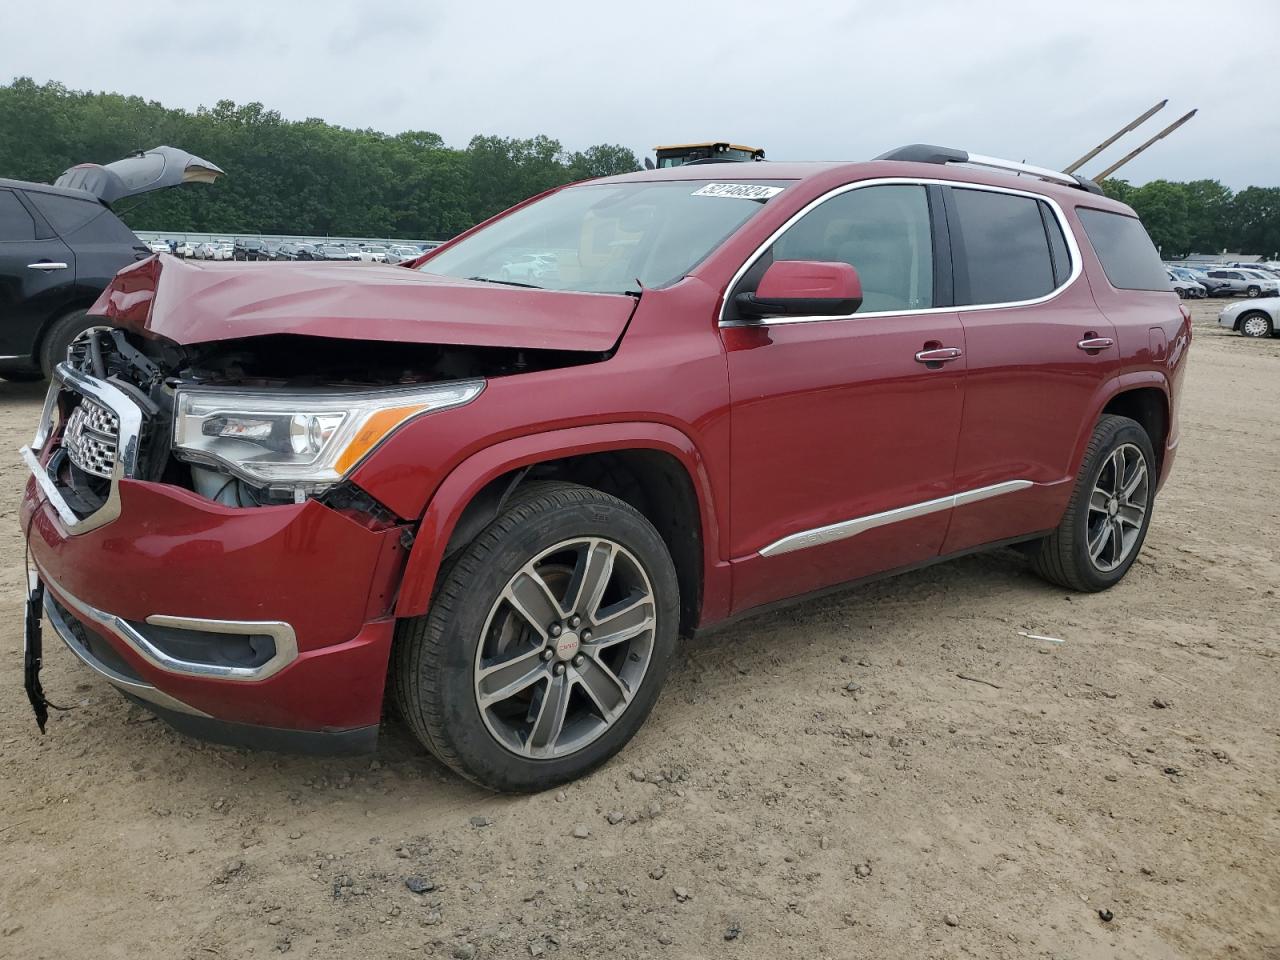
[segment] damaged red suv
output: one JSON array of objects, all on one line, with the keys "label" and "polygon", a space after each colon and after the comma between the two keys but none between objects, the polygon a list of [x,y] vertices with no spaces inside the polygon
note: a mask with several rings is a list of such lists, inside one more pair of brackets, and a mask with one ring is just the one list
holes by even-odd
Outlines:
[{"label": "damaged red suv", "polygon": [[996,545],[1021,544],[1040,574],[1072,590],[1097,591],[1118,583],[1137,556],[1178,443],[1177,401],[1191,330],[1152,244],[1131,210],[1075,176],[919,144],[861,164],[700,164],[613,177],[550,191],[490,220],[408,266],[182,262],[163,255],[124,269],[91,310],[105,325],[74,344],[55,374],[33,444],[22,453],[32,473],[20,512],[35,570],[27,615],[27,691],[40,714],[41,623],[94,671],[182,731],[229,744],[348,752],[373,747],[388,694],[425,747],[464,776],[498,790],[536,790],[585,774],[619,750],[642,724],[659,694],[678,637],[822,589]]}]

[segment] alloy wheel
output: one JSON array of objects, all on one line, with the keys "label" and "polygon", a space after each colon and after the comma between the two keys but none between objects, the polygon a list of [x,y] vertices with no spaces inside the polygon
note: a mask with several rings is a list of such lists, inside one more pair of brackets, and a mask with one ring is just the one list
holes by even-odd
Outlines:
[{"label": "alloy wheel", "polygon": [[569,755],[591,744],[621,718],[641,685],[652,659],[656,621],[656,604],[650,580],[636,557],[622,545],[604,538],[586,537],[558,543],[524,565],[508,582],[489,611],[477,649],[473,673],[476,704],[490,734],[510,752],[532,759],[549,759]]},{"label": "alloy wheel", "polygon": [[1267,319],[1261,315],[1257,314],[1252,314],[1245,318],[1241,325],[1241,331],[1245,336],[1252,337],[1261,337],[1266,336],[1269,332],[1270,325]]},{"label": "alloy wheel", "polygon": [[1146,459],[1142,451],[1134,444],[1124,443],[1112,451],[1099,474],[1090,497],[1087,527],[1089,556],[1096,569],[1104,573],[1114,570],[1128,559],[1139,541],[1147,510],[1150,479]]}]

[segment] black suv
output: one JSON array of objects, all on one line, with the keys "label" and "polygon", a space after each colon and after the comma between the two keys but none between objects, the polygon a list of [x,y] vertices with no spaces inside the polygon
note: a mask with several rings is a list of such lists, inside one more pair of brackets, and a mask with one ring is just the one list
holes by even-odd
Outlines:
[{"label": "black suv", "polygon": [[221,169],[181,150],[162,146],[107,165],[82,164],[68,170],[52,185],[0,179],[0,376],[12,380],[35,379],[48,375],[73,340],[97,323],[85,313],[120,268],[151,255],[150,249],[111,211],[110,202],[190,181],[210,182],[222,173]]},{"label": "black suv", "polygon": [[265,241],[252,238],[238,238],[234,241],[233,250],[233,259],[239,261],[264,261],[273,259]]}]

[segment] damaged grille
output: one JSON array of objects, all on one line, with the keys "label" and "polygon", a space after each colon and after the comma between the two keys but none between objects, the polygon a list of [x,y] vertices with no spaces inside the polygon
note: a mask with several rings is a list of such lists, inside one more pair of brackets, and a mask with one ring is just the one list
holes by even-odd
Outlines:
[{"label": "damaged grille", "polygon": [[69,416],[63,437],[62,445],[72,463],[82,471],[101,478],[111,478],[116,460],[119,432],[119,421],[115,414],[87,397],[82,399]]}]

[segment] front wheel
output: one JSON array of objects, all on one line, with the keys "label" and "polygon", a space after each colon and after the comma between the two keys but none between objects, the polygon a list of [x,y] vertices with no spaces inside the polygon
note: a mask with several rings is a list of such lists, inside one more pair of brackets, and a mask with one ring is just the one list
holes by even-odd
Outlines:
[{"label": "front wheel", "polygon": [[1248,286],[1246,293],[1247,298],[1258,298],[1261,294],[1261,289],[1257,286]]},{"label": "front wheel", "polygon": [[645,721],[664,682],[678,633],[679,597],[675,569],[661,536],[640,513],[616,498],[590,488],[564,483],[540,483],[518,493],[508,507],[460,553],[443,578],[426,616],[403,621],[397,634],[394,679],[396,699],[411,728],[429,750],[460,774],[490,789],[523,792],[541,790],[587,774],[623,747]]},{"label": "front wheel", "polygon": [[1265,338],[1271,336],[1273,329],[1272,319],[1267,314],[1260,312],[1250,312],[1241,318],[1239,325],[1239,331],[1243,336],[1253,338]]},{"label": "front wheel", "polygon": [[1079,591],[1096,592],[1112,587],[1125,576],[1141,549],[1149,525],[1156,487],[1156,459],[1150,438],[1140,424],[1126,417],[1107,415],[1099,420],[1088,446],[1073,492],[1059,527],[1040,542],[1033,561],[1036,572],[1051,582]]}]

